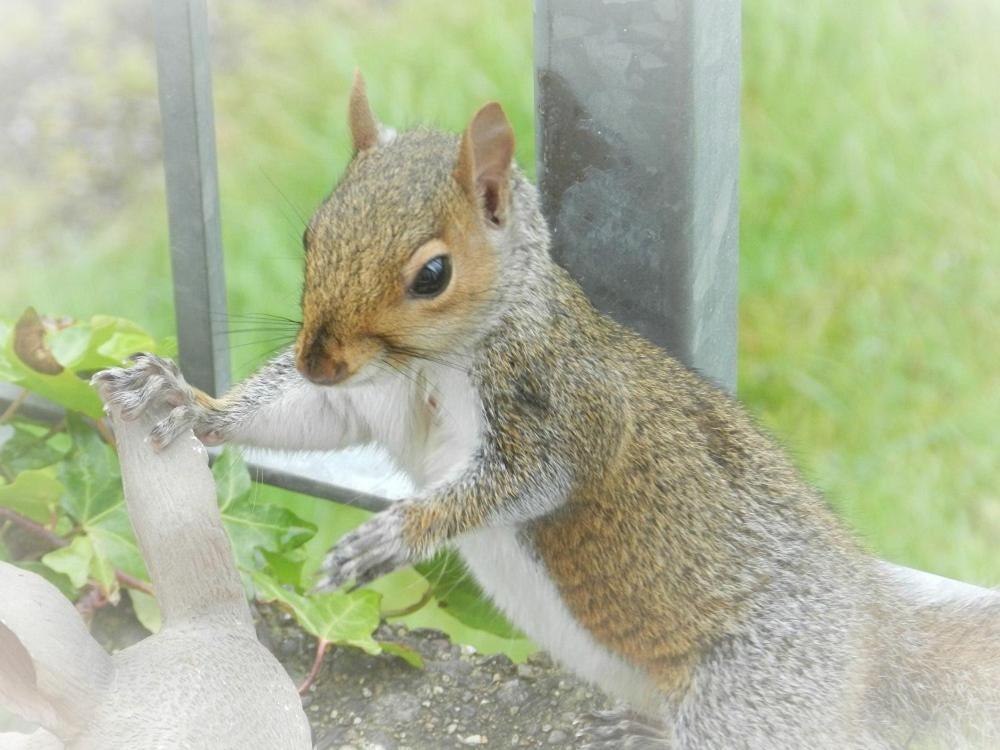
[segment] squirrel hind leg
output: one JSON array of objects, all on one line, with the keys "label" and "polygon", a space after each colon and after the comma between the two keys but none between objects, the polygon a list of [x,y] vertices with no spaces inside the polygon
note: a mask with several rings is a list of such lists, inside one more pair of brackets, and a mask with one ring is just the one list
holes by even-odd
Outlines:
[{"label": "squirrel hind leg", "polygon": [[589,725],[578,736],[583,750],[666,750],[672,746],[661,723],[636,713],[624,705],[611,710],[588,712]]}]

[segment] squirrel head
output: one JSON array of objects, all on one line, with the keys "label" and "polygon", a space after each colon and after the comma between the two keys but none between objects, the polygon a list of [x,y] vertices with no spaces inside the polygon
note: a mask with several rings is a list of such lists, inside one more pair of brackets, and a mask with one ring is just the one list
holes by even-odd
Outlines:
[{"label": "squirrel head", "polygon": [[317,384],[330,385],[346,381],[364,369],[367,373],[415,358],[451,360],[481,336],[497,305],[498,271],[503,262],[498,246],[510,218],[514,139],[512,129],[499,103],[488,103],[477,112],[461,136],[422,129],[397,134],[379,124],[372,113],[360,74],[356,74],[349,105],[349,122],[355,154],[337,186],[312,217],[304,237],[306,262],[302,300],[303,322],[295,345],[298,371]]}]

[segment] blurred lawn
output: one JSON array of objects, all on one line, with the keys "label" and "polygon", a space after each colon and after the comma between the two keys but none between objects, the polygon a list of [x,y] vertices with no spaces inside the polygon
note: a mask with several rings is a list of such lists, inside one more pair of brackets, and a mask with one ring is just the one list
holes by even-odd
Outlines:
[{"label": "blurred lawn", "polygon": [[[858,3],[745,0],[741,274],[741,394],[879,554],[903,563],[976,582],[1000,584],[1000,492],[1000,372],[996,344],[1000,296],[1000,45],[1000,2],[898,0]],[[212,4],[222,211],[233,330],[243,331],[239,313],[296,314],[302,221],[324,196],[349,155],[344,126],[345,93],[355,65],[365,70],[374,107],[384,120],[397,126],[426,122],[457,130],[482,101],[502,100],[518,132],[518,159],[533,172],[531,6],[526,0],[494,0],[487,15],[477,2],[256,1]],[[77,315],[105,312],[130,316],[160,334],[171,332],[172,315],[155,92],[146,13],[106,0],[19,2],[0,31],[0,104],[10,111],[0,214],[4,267],[0,282],[0,315],[13,316],[24,306]],[[267,329],[233,335],[233,363],[242,374],[279,342]],[[48,62],[42,71],[30,69],[33,55]]]}]

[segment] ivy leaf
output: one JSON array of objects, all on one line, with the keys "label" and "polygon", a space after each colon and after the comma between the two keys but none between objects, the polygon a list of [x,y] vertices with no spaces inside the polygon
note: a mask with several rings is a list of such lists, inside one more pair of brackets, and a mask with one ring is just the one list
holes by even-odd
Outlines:
[{"label": "ivy leaf", "polygon": [[11,484],[0,486],[0,506],[9,508],[41,524],[45,524],[49,522],[63,492],[63,485],[55,478],[53,468],[21,471]]},{"label": "ivy leaf", "polygon": [[46,342],[53,356],[61,365],[72,370],[76,371],[80,360],[86,356],[93,333],[91,327],[86,324],[77,323],[49,334]]},{"label": "ivy leaf", "polygon": [[67,431],[73,441],[73,449],[67,461],[60,466],[59,477],[65,489],[61,502],[62,508],[82,526],[96,516],[109,511],[123,502],[120,474],[117,459],[112,448],[105,444],[96,432],[77,416],[67,415]]},{"label": "ivy leaf", "polygon": [[77,322],[48,336],[48,345],[56,359],[65,367],[78,372],[83,371],[88,372],[119,365],[129,356],[140,351],[156,352],[159,348],[155,340],[139,326],[125,319],[98,314],[87,321]]},{"label": "ivy leaf", "polygon": [[227,445],[212,464],[212,473],[215,481],[219,504],[223,507],[241,498],[250,491],[251,487],[250,477],[244,461],[236,449]]},{"label": "ivy leaf", "polygon": [[302,628],[314,636],[336,644],[353,646],[372,654],[379,654],[383,648],[371,636],[380,623],[380,594],[367,589],[360,589],[350,593],[334,592],[308,597],[283,587],[273,579],[259,572],[253,572],[252,577],[257,589],[257,599],[267,602],[275,602],[294,616]]},{"label": "ivy leaf", "polygon": [[138,579],[148,581],[149,576],[144,560],[138,547],[126,508],[123,502],[90,519],[84,527],[94,546],[96,553],[115,568]]},{"label": "ivy leaf", "polygon": [[116,577],[115,568],[108,558],[102,554],[97,554],[96,549],[90,565],[90,577],[97,583],[104,594],[112,604],[117,604],[120,599],[120,588]]},{"label": "ivy leaf", "polygon": [[16,474],[25,470],[38,469],[49,466],[62,458],[65,454],[57,449],[47,440],[16,423],[13,427],[13,435],[0,445],[0,462]]},{"label": "ivy leaf", "polygon": [[301,590],[302,584],[303,567],[306,561],[305,550],[297,549],[282,553],[261,549],[260,551],[266,564],[265,572],[270,574],[279,584],[291,586],[297,590]]},{"label": "ivy leaf", "polygon": [[448,614],[467,626],[507,639],[524,637],[488,600],[458,557],[453,552],[442,552],[427,562],[418,564],[414,567],[423,575],[431,586],[435,597]]},{"label": "ivy leaf", "polygon": [[246,571],[258,567],[255,553],[257,549],[279,552],[286,552],[302,545],[316,533],[316,527],[302,520],[286,509],[268,505],[257,505],[249,494],[222,508],[222,519],[233,545],[238,565]]},{"label": "ivy leaf", "polygon": [[124,502],[117,456],[83,420],[74,415],[67,415],[67,430],[73,441],[73,448],[67,460],[60,465],[60,478],[64,486],[60,505],[92,543],[95,554],[98,558],[93,571],[95,578],[103,585],[108,584],[107,592],[113,595],[118,587],[113,581],[113,570],[118,569],[140,579],[149,580],[145,564],[137,546]]},{"label": "ivy leaf", "polygon": [[144,627],[152,633],[158,633],[162,625],[162,618],[160,609],[156,598],[144,592],[129,588],[127,591],[132,603],[133,609],[137,618]]},{"label": "ivy leaf", "polygon": [[[21,359],[15,350],[16,333],[14,329],[5,326],[6,335],[0,355],[0,378],[24,388],[61,405],[70,410],[80,411],[96,419],[103,415],[103,406],[95,390],[84,380],[80,379],[71,369],[64,369],[56,374],[47,374],[39,371]],[[50,352],[43,350],[44,354],[52,355]],[[44,346],[44,342],[35,345]]]},{"label": "ivy leaf", "polygon": [[424,669],[424,663],[421,655],[415,650],[403,644],[393,642],[379,641],[379,645],[384,652],[397,656],[416,668],[420,669]]},{"label": "ivy leaf", "polygon": [[74,587],[78,589],[84,587],[90,578],[91,564],[94,558],[94,551],[90,540],[84,535],[75,537],[69,546],[58,549],[48,553],[42,557],[42,562],[51,569],[68,577]]},{"label": "ivy leaf", "polygon": [[[256,502],[248,471],[242,459],[234,449],[226,448],[219,457],[212,468],[216,483],[223,522],[231,540],[238,566],[245,571],[250,571],[258,567],[256,556],[258,550],[266,550],[275,553],[284,553],[302,546],[316,533],[316,526],[303,520],[290,511],[274,505],[261,505]],[[291,573],[286,569],[285,574]]]}]

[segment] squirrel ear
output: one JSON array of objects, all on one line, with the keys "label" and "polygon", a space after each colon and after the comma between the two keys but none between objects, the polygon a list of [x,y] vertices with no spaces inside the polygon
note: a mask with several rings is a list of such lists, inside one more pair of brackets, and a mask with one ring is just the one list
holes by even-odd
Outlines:
[{"label": "squirrel ear", "polygon": [[372,112],[368,101],[364,79],[361,74],[360,69],[356,69],[349,101],[349,121],[355,154],[378,145],[380,132],[379,124]]},{"label": "squirrel ear", "polygon": [[473,201],[481,201],[486,218],[494,224],[500,225],[503,221],[508,195],[508,181],[514,149],[514,135],[509,122],[501,106],[494,101],[482,107],[475,115],[463,134],[455,174],[456,179]]}]

